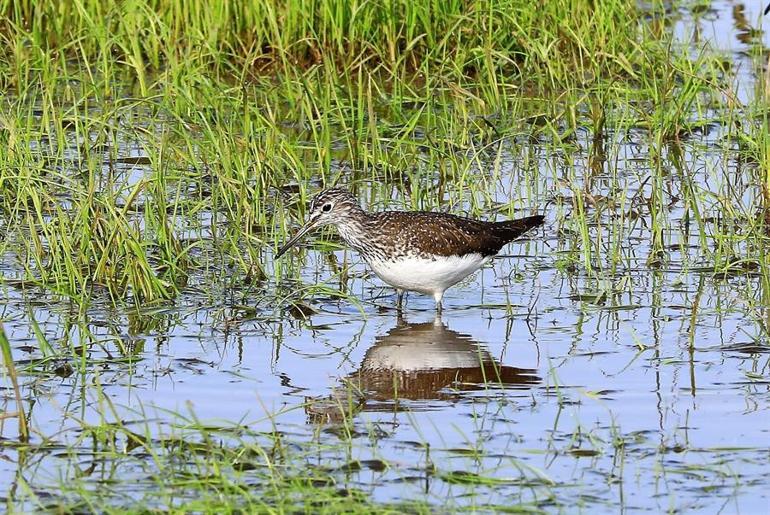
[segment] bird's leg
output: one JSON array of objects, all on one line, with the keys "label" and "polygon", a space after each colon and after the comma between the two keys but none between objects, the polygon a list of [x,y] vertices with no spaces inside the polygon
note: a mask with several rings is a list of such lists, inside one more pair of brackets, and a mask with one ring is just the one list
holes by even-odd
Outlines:
[{"label": "bird's leg", "polygon": [[397,300],[396,305],[397,311],[401,312],[403,308],[403,306],[404,290],[398,289],[397,290]]},{"label": "bird's leg", "polygon": [[433,294],[436,305],[436,310],[437,314],[441,314],[442,310],[442,305],[443,291],[437,291]]}]

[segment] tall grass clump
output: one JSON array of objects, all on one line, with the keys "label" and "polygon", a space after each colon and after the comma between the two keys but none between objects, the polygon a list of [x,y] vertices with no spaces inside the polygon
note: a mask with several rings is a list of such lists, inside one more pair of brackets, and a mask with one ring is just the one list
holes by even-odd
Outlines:
[{"label": "tall grass clump", "polygon": [[[292,221],[284,207],[302,206],[315,186],[337,182],[379,185],[367,200],[374,205],[387,203],[396,189],[407,208],[437,208],[439,203],[466,204],[476,213],[491,199],[488,188],[502,177],[500,162],[504,153],[522,150],[515,142],[521,135],[553,141],[554,151],[569,154],[569,142],[584,125],[604,132],[630,119],[616,108],[650,94],[650,88],[681,83],[668,36],[659,21],[664,6],[620,0],[557,0],[536,6],[525,0],[432,1],[381,0],[368,2],[324,0],[189,3],[170,0],[66,1],[58,2],[0,2],[0,85],[7,91],[0,135],[7,147],[0,156],[0,190],[8,236],[4,250],[22,263],[22,278],[83,300],[102,287],[117,301],[128,298],[141,301],[171,298],[200,270],[217,276],[225,266],[256,285],[265,275],[266,250],[284,237]],[[541,201],[553,179],[531,170],[507,210],[510,214]],[[574,233],[582,236],[583,262],[589,269],[597,262],[586,207],[573,203]],[[573,175],[566,177],[575,203],[597,196],[588,183]],[[665,113],[671,87],[650,112]],[[675,111],[665,121],[674,128],[687,114]]]},{"label": "tall grass clump", "polygon": [[130,71],[146,91],[150,85],[148,73],[203,63],[216,73],[237,78],[240,72],[274,74],[279,69],[311,66],[330,61],[346,73],[358,68],[383,73],[383,77],[404,80],[406,74],[416,74],[422,80],[453,80],[473,74],[485,82],[494,83],[503,71],[509,75],[525,72],[555,83],[568,79],[589,80],[598,73],[634,73],[635,63],[647,49],[643,41],[648,11],[643,11],[633,2],[614,0],[589,1],[559,0],[536,6],[521,0],[433,1],[382,0],[374,1],[317,0],[234,2],[215,0],[201,4],[169,0],[35,2],[26,0],[0,4],[7,59],[11,67],[34,56],[77,58],[95,64],[103,73],[122,68]]}]

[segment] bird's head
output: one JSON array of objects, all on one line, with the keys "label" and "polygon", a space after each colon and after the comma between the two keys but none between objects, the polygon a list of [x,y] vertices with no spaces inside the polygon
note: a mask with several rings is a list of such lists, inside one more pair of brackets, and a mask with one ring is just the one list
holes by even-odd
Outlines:
[{"label": "bird's head", "polygon": [[338,225],[348,220],[352,213],[361,209],[355,197],[349,191],[339,188],[331,188],[318,193],[310,202],[308,219],[298,232],[277,251],[275,258],[279,258],[299,241],[303,236],[313,229],[331,224]]}]

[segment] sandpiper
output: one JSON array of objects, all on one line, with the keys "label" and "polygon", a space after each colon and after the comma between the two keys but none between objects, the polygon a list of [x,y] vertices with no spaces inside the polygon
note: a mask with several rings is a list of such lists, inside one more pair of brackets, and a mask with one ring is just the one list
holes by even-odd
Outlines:
[{"label": "sandpiper", "polygon": [[539,215],[501,222],[488,222],[442,213],[421,211],[417,212],[389,211],[370,213],[361,208],[356,198],[345,189],[333,188],[321,192],[313,198],[310,204],[308,220],[295,235],[278,250],[275,257],[279,258],[312,229],[326,225],[335,225],[342,239],[361,255],[379,278],[398,290],[397,307],[401,309],[404,291],[413,291],[434,296],[437,311],[441,312],[443,292],[490,261],[504,245],[516,239],[530,229],[543,224],[544,217]]}]

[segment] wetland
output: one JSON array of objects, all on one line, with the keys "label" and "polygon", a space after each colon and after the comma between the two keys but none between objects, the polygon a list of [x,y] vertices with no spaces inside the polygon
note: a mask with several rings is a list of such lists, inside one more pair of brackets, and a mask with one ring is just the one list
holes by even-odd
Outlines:
[{"label": "wetland", "polygon": [[[0,495],[8,512],[455,512],[614,513],[623,512],[763,513],[768,510],[770,410],[770,134],[768,124],[770,38],[759,1],[555,0],[536,7],[522,0],[244,2],[153,0],[66,2],[0,2],[0,292],[2,371]],[[327,186],[346,186],[371,210],[437,210],[495,221],[543,213],[547,223],[504,248],[494,261],[446,292],[440,316],[431,297],[410,293],[403,313],[395,310],[396,291],[381,282],[331,228],[315,232],[277,261],[274,252],[304,221],[311,196]]]}]

